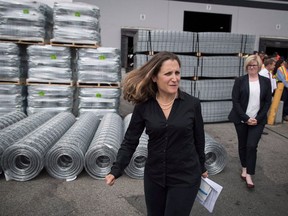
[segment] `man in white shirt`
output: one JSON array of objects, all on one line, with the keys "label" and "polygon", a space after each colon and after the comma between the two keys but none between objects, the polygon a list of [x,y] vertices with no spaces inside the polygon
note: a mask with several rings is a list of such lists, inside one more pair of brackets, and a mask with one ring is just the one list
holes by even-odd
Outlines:
[{"label": "man in white shirt", "polygon": [[264,67],[259,73],[259,75],[269,78],[271,83],[271,87],[272,95],[274,91],[277,87],[276,79],[272,77],[274,76],[272,75],[271,71],[273,71],[275,67],[275,63],[276,63],[274,59],[272,58],[268,58],[264,60]]}]

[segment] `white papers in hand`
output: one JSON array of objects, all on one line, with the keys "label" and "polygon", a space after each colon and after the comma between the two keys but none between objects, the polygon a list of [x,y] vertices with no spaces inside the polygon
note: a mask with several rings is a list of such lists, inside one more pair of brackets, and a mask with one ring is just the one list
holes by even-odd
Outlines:
[{"label": "white papers in hand", "polygon": [[202,177],[201,182],[201,184],[197,195],[197,199],[201,205],[202,204],[210,213],[212,213],[217,199],[223,188],[223,187],[218,184],[210,179]]}]

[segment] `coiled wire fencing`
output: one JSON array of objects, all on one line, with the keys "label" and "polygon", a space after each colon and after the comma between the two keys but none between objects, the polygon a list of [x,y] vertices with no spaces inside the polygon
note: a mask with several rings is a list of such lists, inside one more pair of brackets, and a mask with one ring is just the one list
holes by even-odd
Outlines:
[{"label": "coiled wire fencing", "polygon": [[80,174],[84,167],[84,162],[85,154],[91,142],[100,123],[100,119],[94,112],[88,112],[83,114],[69,130],[65,134],[47,153],[45,157],[45,167],[48,173],[53,177],[59,179],[73,180],[76,179],[78,174]]},{"label": "coiled wire fencing", "polygon": [[103,179],[110,171],[113,163],[116,159],[117,153],[123,138],[123,121],[119,114],[113,113],[108,113],[103,116],[101,121],[93,139],[85,155],[85,170],[92,178],[97,179]]},{"label": "coiled wire fencing", "polygon": [[[147,146],[148,142],[148,136],[144,130],[140,138],[139,139],[139,143],[130,161],[130,162],[124,171],[128,176],[134,179],[143,179],[144,175],[144,170],[146,161],[148,154]],[[126,132],[127,129],[131,120],[132,115],[131,113],[127,115],[126,115],[124,119],[124,131]]]},{"label": "coiled wire fencing", "polygon": [[32,179],[38,175],[44,166],[44,159],[45,155],[48,151],[64,134],[74,123],[76,121],[74,115],[68,112],[63,112],[58,114],[32,132],[9,147],[4,151],[2,159],[2,164],[4,173],[7,180],[27,181]]},{"label": "coiled wire fencing", "polygon": [[25,113],[20,111],[14,111],[7,113],[0,117],[0,130],[2,130],[2,129],[11,125],[27,117]]},{"label": "coiled wire fencing", "polygon": [[209,134],[205,133],[205,166],[208,171],[209,175],[215,175],[219,173],[224,169],[228,162],[228,156],[226,151],[224,147],[219,143],[214,140]]},{"label": "coiled wire fencing", "polygon": [[[7,127],[0,131],[0,162],[2,161],[2,157],[4,152],[7,148],[15,143],[37,128],[38,127],[46,122],[54,116],[52,113],[44,112],[40,112],[33,115],[27,117]],[[2,164],[4,162],[0,163],[0,173],[2,173],[2,168],[1,170]]]}]

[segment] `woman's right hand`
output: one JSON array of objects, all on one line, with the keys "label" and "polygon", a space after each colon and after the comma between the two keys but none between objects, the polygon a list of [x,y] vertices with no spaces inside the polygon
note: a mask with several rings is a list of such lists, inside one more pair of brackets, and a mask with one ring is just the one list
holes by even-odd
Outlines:
[{"label": "woman's right hand", "polygon": [[115,183],[115,179],[116,180],[114,175],[110,174],[109,174],[105,177],[106,183],[107,185],[111,186]]}]

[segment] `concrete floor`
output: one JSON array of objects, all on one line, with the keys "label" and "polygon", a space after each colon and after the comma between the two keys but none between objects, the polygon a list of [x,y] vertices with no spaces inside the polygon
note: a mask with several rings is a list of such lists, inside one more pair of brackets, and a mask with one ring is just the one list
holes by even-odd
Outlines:
[{"label": "concrete floor", "polygon": [[[84,171],[80,174],[76,180],[68,182],[51,178],[44,169],[36,178],[26,182],[6,181],[4,175],[0,175],[0,216],[52,216],[74,216],[79,215],[90,216],[142,216],[146,215],[143,188],[143,181],[132,179],[125,175],[118,179],[115,185],[112,187],[107,186],[103,180],[96,180],[91,177]],[[205,131],[210,135],[218,142],[224,146],[229,156],[229,162],[222,172],[210,177],[213,180],[223,186],[223,188],[212,214],[196,201],[190,215],[215,216],[283,216],[287,215],[288,209],[287,201],[288,195],[288,123],[278,124],[274,126],[266,126],[265,130],[269,135],[263,135],[259,144],[256,174],[254,178],[255,188],[253,191],[247,189],[245,184],[240,178],[240,165],[237,150],[237,140],[235,130],[232,123],[216,123],[212,124],[205,124]],[[122,102],[120,112],[123,116],[131,112],[133,108],[130,104]]]}]

